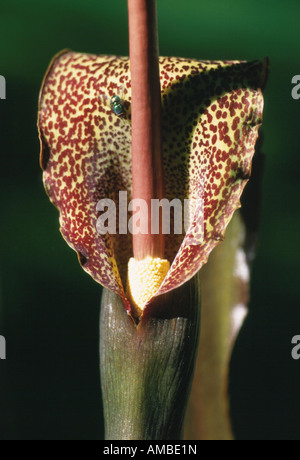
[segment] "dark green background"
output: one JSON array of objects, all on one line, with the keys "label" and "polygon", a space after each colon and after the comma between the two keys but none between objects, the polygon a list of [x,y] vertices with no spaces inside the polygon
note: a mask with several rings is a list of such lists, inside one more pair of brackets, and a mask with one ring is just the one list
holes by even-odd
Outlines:
[{"label": "dark green background", "polygon": [[[52,56],[63,48],[103,54],[128,54],[126,0],[44,0],[12,0],[8,2],[0,1],[0,73],[7,79],[7,101],[0,100],[1,192],[0,333],[7,338],[7,361],[0,361],[0,439],[97,439],[102,437],[101,399],[98,372],[98,322],[100,287],[81,270],[74,254],[63,241],[58,231],[58,214],[45,195],[38,161],[39,149],[36,127],[37,100],[41,81]],[[239,439],[300,439],[300,363],[291,359],[291,338],[300,333],[299,248],[300,147],[299,142],[300,101],[291,99],[291,78],[300,72],[300,2],[296,0],[226,0],[158,0],[161,54],[209,59],[252,59],[270,56],[271,72],[265,95],[264,152],[267,156],[263,187],[263,203],[259,249],[253,272],[251,311],[236,346],[231,367],[231,388],[234,426]]]}]

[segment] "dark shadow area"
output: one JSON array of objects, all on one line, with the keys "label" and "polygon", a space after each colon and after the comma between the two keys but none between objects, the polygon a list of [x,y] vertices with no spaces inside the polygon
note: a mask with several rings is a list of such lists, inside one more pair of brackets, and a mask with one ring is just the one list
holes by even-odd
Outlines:
[{"label": "dark shadow area", "polygon": [[[299,391],[300,381],[299,362],[292,359],[292,348],[291,339],[298,331],[297,326],[300,322],[299,305],[288,305],[286,298],[269,298],[269,303],[256,305],[256,308],[252,308],[239,336],[233,352],[230,369],[230,389],[232,417],[235,435],[240,440],[299,440],[300,435],[299,420],[300,395]],[[273,307],[279,303],[282,307],[281,311]]]},{"label": "dark shadow area", "polygon": [[0,304],[0,335],[5,336],[7,344],[7,359],[0,361],[0,439],[31,439],[35,440],[56,439],[102,439],[103,431],[99,368],[99,318],[101,289],[80,269],[75,253],[68,248],[59,233],[58,213],[50,203],[43,189],[39,164],[39,147],[36,125],[38,88],[33,89],[19,81],[9,80],[10,99],[0,104],[1,133],[1,204],[2,210],[0,276],[1,283]]}]

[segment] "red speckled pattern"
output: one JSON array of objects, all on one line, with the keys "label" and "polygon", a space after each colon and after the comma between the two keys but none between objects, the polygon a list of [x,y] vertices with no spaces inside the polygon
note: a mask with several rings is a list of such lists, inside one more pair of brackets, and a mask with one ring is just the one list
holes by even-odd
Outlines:
[{"label": "red speckled pattern", "polygon": [[[39,111],[39,126],[41,145],[41,162],[44,172],[45,187],[51,200],[60,212],[61,231],[66,241],[78,254],[81,265],[96,281],[120,295],[123,299],[126,308],[130,313],[130,305],[122,288],[126,285],[127,263],[132,254],[132,239],[130,234],[101,236],[97,233],[96,224],[100,213],[96,211],[98,200],[111,197],[118,204],[118,191],[128,191],[128,201],[132,200],[131,185],[131,134],[130,111],[131,95],[129,58],[63,52],[52,61],[45,78],[41,92]],[[263,110],[263,97],[260,89],[266,77],[267,62],[208,61],[174,58],[160,58],[162,95],[164,163],[166,199],[203,199],[203,212],[192,206],[190,210],[190,227],[185,236],[171,235],[166,237],[166,258],[173,262],[170,270],[157,295],[170,291],[192,278],[206,262],[210,253],[224,238],[226,228],[236,209],[240,207],[240,196],[251,174],[251,164]],[[123,97],[126,114],[122,119],[112,112],[109,102],[114,93]]]}]

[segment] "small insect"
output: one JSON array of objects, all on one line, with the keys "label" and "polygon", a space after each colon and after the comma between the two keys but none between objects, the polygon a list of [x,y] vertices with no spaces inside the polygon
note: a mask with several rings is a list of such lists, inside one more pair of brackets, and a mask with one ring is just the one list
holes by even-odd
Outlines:
[{"label": "small insect", "polygon": [[116,94],[111,97],[106,95],[107,94],[100,94],[100,99],[103,105],[111,109],[114,114],[119,118],[126,119],[127,115],[127,112],[125,108],[124,100],[125,100],[123,96],[124,94],[124,88],[120,86],[119,89],[119,95]]},{"label": "small insect", "polygon": [[110,101],[110,105],[113,112],[119,117],[124,117],[126,113],[121,99],[118,95],[114,95],[111,99]]}]

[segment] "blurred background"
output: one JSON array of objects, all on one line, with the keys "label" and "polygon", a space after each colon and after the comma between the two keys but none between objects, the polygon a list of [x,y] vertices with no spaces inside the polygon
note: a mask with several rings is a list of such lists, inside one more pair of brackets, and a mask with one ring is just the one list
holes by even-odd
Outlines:
[{"label": "blurred background", "polygon": [[[0,333],[7,339],[7,361],[0,361],[0,439],[102,439],[103,427],[98,362],[98,320],[101,289],[79,266],[75,253],[65,244],[58,230],[58,214],[44,193],[39,165],[39,146],[36,125],[38,95],[43,76],[53,55],[64,48],[91,53],[128,55],[128,37],[126,0],[101,1],[97,0],[26,0],[0,1],[0,74],[6,78],[8,99],[0,101],[0,185],[1,189],[0,266]],[[264,134],[263,152],[266,156],[259,247],[252,275],[250,312],[234,349],[230,371],[233,424],[238,439],[300,439],[300,362],[291,359],[292,337],[300,334],[299,252],[300,144],[299,134],[300,102],[291,99],[292,77],[300,73],[299,30],[300,2],[296,0],[236,0],[201,2],[197,0],[158,0],[160,54],[208,59],[241,59],[250,60],[270,56],[271,72],[265,93]]]}]

